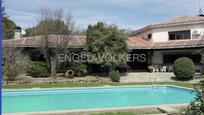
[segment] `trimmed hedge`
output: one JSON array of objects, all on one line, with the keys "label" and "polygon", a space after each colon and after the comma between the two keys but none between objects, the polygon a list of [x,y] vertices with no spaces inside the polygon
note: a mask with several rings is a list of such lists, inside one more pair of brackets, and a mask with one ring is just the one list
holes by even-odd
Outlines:
[{"label": "trimmed hedge", "polygon": [[193,62],[190,58],[185,57],[181,57],[183,58],[180,58],[175,61],[173,71],[176,77],[181,80],[188,80],[192,79],[195,75],[195,66]]},{"label": "trimmed hedge", "polygon": [[49,75],[49,71],[48,70],[45,62],[35,61],[30,62],[27,66],[27,73],[30,73],[28,74],[34,77],[48,77]]}]

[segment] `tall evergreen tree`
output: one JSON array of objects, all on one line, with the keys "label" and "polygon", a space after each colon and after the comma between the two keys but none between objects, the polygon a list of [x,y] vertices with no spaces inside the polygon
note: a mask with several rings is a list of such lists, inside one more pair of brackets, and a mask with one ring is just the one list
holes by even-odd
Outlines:
[{"label": "tall evergreen tree", "polygon": [[9,18],[6,14],[5,10],[5,6],[3,4],[2,8],[2,12],[1,10],[2,16],[2,39],[10,39],[14,38],[14,30],[16,25],[15,22],[10,19]]},{"label": "tall evergreen tree", "polygon": [[[127,36],[124,32],[123,30],[118,29],[118,27],[114,25],[108,25],[102,22],[98,22],[97,24],[93,26],[89,25],[89,26],[86,33],[87,40],[86,49],[88,53],[95,57],[96,57],[97,60],[92,60],[92,63],[95,64],[99,64],[103,68],[109,72],[111,71],[121,64],[126,63],[126,61],[125,60],[121,60],[119,59],[121,55],[127,55],[128,51],[127,45],[126,42]],[[114,56],[114,60],[110,60],[106,58],[100,59],[103,54],[103,56],[106,55],[113,56],[112,59]]]}]

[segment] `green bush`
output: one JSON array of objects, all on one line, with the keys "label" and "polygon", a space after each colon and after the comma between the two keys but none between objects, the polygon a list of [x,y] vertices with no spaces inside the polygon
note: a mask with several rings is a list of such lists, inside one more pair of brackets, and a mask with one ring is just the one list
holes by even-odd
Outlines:
[{"label": "green bush", "polygon": [[176,77],[181,80],[189,80],[193,78],[195,74],[195,66],[193,62],[190,58],[184,57],[177,59],[174,64],[174,68],[173,71]]},{"label": "green bush", "polygon": [[115,82],[119,82],[120,80],[120,75],[118,71],[112,71],[110,74],[111,81]]},{"label": "green bush", "polygon": [[86,76],[87,74],[87,66],[85,64],[77,62],[69,62],[67,63],[62,63],[60,66],[60,71],[64,73],[68,70],[73,70],[74,71],[74,75],[78,77]]},{"label": "green bush", "polygon": [[196,97],[191,103],[188,107],[186,111],[185,115],[204,115],[204,80],[201,80],[200,83],[195,84],[194,88],[197,93]]},{"label": "green bush", "polygon": [[29,74],[30,75],[34,77],[48,77],[49,75],[49,73],[45,62],[33,61],[27,65],[27,71]]},{"label": "green bush", "polygon": [[72,62],[71,67],[74,72],[76,76],[80,77],[81,76],[85,76],[87,73],[87,66],[85,64],[79,63],[73,63]]}]

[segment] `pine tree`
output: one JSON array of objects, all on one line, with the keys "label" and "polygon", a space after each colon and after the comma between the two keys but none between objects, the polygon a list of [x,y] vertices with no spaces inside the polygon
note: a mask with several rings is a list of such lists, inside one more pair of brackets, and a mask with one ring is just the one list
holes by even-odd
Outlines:
[{"label": "pine tree", "polygon": [[10,19],[9,18],[6,14],[5,9],[5,7],[3,3],[5,2],[3,0],[2,3],[3,4],[2,7],[2,12],[1,10],[2,16],[2,39],[13,39],[14,37],[14,30],[16,25],[15,22]]}]

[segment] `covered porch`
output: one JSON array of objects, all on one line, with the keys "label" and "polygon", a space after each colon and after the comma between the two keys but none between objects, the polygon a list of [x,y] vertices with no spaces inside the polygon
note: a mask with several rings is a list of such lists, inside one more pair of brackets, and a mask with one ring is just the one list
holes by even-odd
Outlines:
[{"label": "covered porch", "polygon": [[202,59],[201,52],[203,52],[204,50],[204,39],[181,40],[171,40],[164,42],[154,42],[151,40],[150,40],[142,38],[131,37],[133,38],[129,38],[128,44],[130,45],[128,46],[131,51],[131,55],[136,54],[139,52],[140,57],[142,55],[140,54],[145,54],[146,58],[146,62],[134,63],[128,63],[134,71],[137,71],[137,68],[133,67],[136,66],[142,67],[143,71],[147,71],[151,68],[153,68],[153,71],[156,72],[173,72],[173,67],[175,60],[181,57],[187,57],[191,59],[194,63],[196,68],[196,72],[201,72],[202,70],[201,57]]},{"label": "covered porch", "polygon": [[177,49],[161,50],[155,50],[151,52],[153,52],[152,55],[152,64],[154,67],[154,71],[157,72],[173,72],[173,67],[174,63],[176,60],[177,59],[183,57],[187,57],[189,58],[194,62],[195,66],[196,72],[201,72],[202,70],[201,57],[200,50],[202,50],[198,48],[195,48],[191,49]]}]

